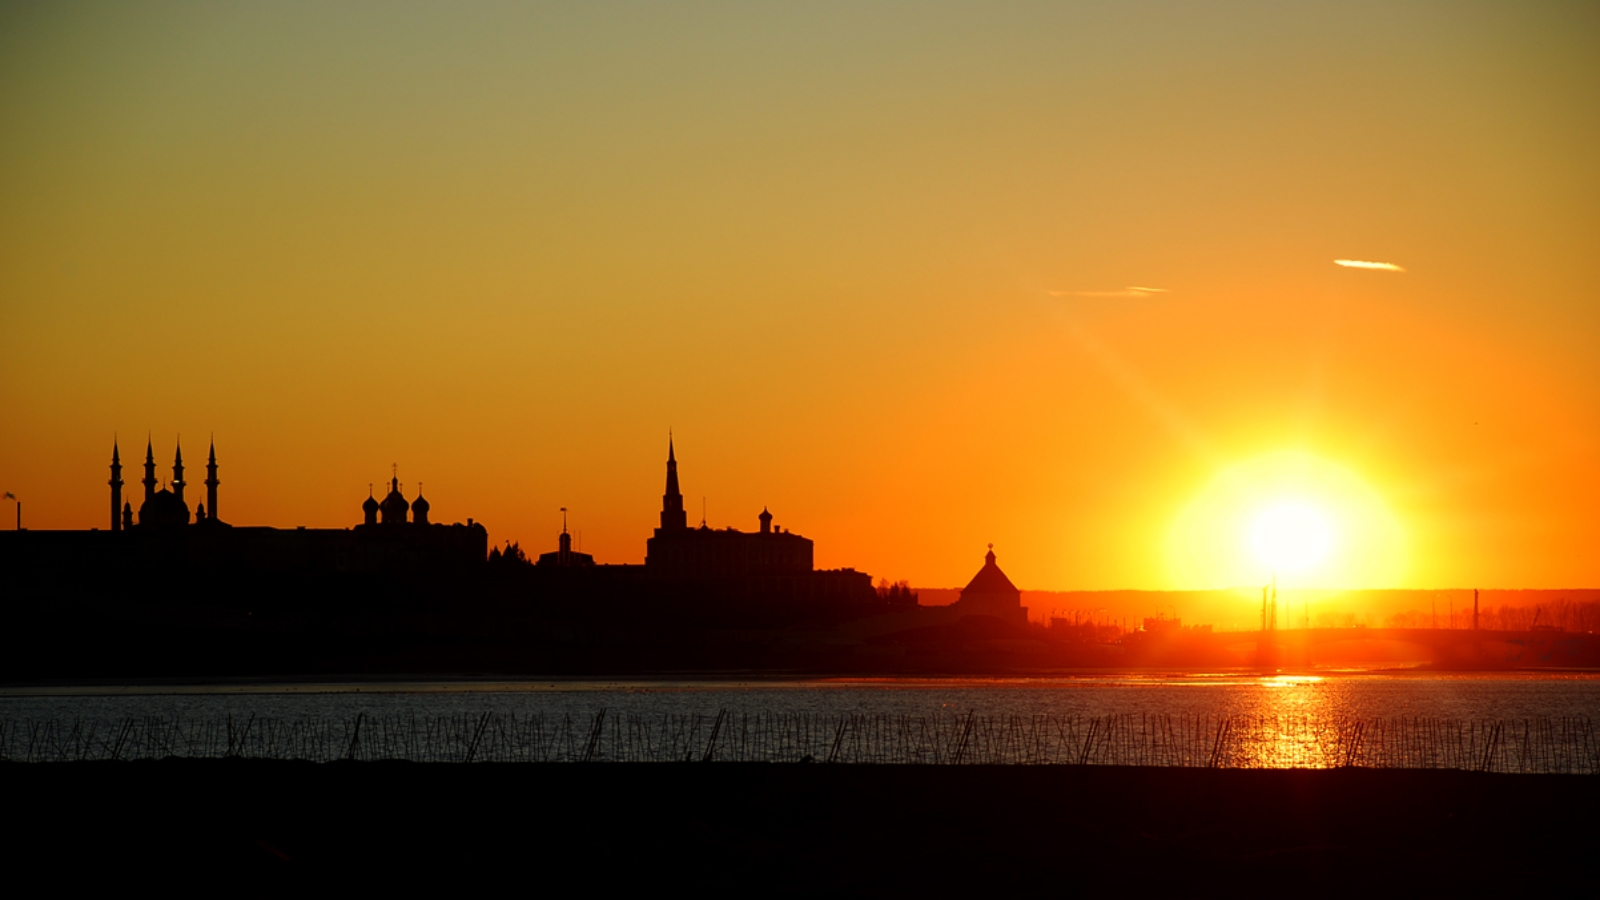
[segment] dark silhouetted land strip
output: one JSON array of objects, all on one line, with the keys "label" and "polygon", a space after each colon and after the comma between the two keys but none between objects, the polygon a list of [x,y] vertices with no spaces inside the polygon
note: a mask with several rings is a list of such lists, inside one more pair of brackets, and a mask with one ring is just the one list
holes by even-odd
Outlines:
[{"label": "dark silhouetted land strip", "polygon": [[151,763],[0,764],[10,834],[1,852],[10,871],[46,867],[118,881],[138,872],[201,889],[217,874],[245,893],[333,877],[354,884],[411,883],[424,874],[466,887],[492,880],[610,894],[625,888],[669,895],[734,890],[746,895],[981,896],[1017,890],[1102,896],[1390,896],[1402,891],[1587,895],[1600,873],[1595,847],[1600,779],[1581,776],[1514,776],[1448,771],[1238,771],[1099,767],[853,766],[802,764],[475,765],[166,760]]}]

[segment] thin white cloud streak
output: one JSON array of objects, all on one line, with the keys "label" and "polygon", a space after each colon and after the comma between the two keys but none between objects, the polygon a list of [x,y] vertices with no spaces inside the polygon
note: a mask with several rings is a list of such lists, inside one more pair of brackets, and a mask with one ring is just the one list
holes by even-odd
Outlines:
[{"label": "thin white cloud streak", "polygon": [[1406,270],[1400,266],[1392,263],[1344,259],[1336,259],[1333,263],[1342,267],[1382,271],[1405,272]]},{"label": "thin white cloud streak", "polygon": [[1113,291],[1074,291],[1052,290],[1046,291],[1050,296],[1057,297],[1114,298],[1134,298],[1145,297],[1159,293],[1167,293],[1167,289],[1147,287],[1130,286],[1121,290]]}]

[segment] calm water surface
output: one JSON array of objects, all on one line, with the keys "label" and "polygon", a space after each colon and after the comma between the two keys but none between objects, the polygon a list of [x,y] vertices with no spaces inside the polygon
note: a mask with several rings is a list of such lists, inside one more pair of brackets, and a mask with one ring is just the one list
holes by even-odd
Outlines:
[{"label": "calm water surface", "polygon": [[1017,680],[925,679],[754,681],[449,681],[56,687],[0,689],[0,720],[75,720],[102,725],[145,716],[168,719],[279,718],[430,717],[485,713],[588,718],[600,710],[633,715],[744,713],[770,713],[926,715],[937,712],[999,716],[1050,714],[1055,716],[1156,715],[1187,716],[1286,716],[1331,721],[1404,717],[1468,720],[1573,717],[1600,718],[1600,673],[1550,674],[1447,674],[1407,673],[1340,673],[1273,677],[1218,674],[1136,674]]}]

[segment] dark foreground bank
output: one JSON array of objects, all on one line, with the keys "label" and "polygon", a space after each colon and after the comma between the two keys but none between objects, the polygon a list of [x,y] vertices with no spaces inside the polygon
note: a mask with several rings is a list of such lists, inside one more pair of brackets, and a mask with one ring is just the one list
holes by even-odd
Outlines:
[{"label": "dark foreground bank", "polygon": [[134,884],[153,878],[188,894],[227,884],[229,894],[342,881],[363,886],[437,878],[464,890],[508,880],[527,890],[610,894],[622,888],[691,896],[729,889],[756,895],[991,895],[996,891],[1105,896],[1385,896],[1401,891],[1514,891],[1523,896],[1586,896],[1600,877],[1600,777],[1514,776],[1445,771],[1255,771],[1100,767],[864,766],[793,764],[452,765],[169,760],[131,763],[0,764],[7,836],[0,857],[13,876],[30,870]]}]

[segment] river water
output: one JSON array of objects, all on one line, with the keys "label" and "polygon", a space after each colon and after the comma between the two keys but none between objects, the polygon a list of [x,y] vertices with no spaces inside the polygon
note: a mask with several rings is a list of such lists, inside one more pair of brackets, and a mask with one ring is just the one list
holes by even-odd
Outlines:
[{"label": "river water", "polygon": [[103,730],[129,718],[191,719],[413,717],[503,715],[590,718],[603,709],[615,716],[769,714],[920,716],[936,714],[1079,717],[1137,715],[1205,718],[1281,716],[1333,723],[1390,718],[1419,718],[1468,721],[1600,717],[1600,673],[1444,674],[1411,671],[1265,676],[1199,673],[1136,673],[1036,679],[870,679],[662,681],[491,681],[471,680],[20,687],[0,688],[0,721],[78,721]]}]

